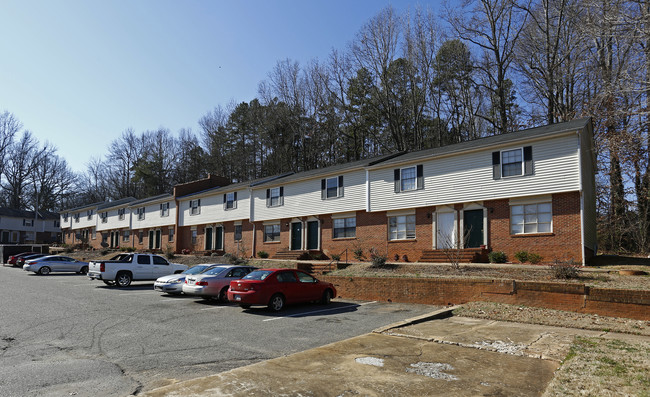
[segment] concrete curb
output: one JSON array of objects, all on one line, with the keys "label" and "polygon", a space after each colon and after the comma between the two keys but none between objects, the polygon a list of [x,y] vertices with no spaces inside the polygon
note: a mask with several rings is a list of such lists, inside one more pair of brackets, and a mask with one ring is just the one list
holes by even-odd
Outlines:
[{"label": "concrete curb", "polygon": [[428,320],[446,318],[452,316],[452,311],[458,308],[462,307],[462,305],[456,305],[437,310],[436,311],[401,321],[382,327],[376,329],[371,332],[374,333],[382,333],[392,329],[406,326],[423,322]]}]

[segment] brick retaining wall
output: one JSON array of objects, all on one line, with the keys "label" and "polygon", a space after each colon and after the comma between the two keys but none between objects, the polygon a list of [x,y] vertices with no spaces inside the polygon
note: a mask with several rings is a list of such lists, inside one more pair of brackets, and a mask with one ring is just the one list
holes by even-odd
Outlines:
[{"label": "brick retaining wall", "polygon": [[630,318],[650,321],[650,291],[609,289],[588,287],[583,284],[573,284],[546,282],[536,282],[508,280],[398,278],[386,278],[323,276],[322,279],[334,283],[340,297],[352,299],[385,301],[439,305],[451,305],[477,301],[488,301],[594,314],[605,316]]}]

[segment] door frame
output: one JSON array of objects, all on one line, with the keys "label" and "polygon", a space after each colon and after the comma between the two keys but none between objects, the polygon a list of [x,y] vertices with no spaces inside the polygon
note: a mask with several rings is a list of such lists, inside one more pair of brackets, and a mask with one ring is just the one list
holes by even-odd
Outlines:
[{"label": "door frame", "polygon": [[[311,217],[307,219],[306,224],[307,226],[305,230],[305,248],[312,250],[321,250],[321,222],[319,218],[313,217]],[[316,222],[317,224],[316,239],[316,248],[310,249],[312,248],[308,248],[309,242],[309,223],[311,223],[312,222]]]},{"label": "door frame", "polygon": [[[478,210],[483,210],[483,245],[488,246],[488,224],[487,220],[488,216],[487,208],[483,204],[483,202],[474,202],[472,203],[465,204],[461,211],[459,230],[462,230],[464,234],[464,214],[465,211]],[[461,241],[461,247],[465,249],[464,235]]]},{"label": "door frame", "polygon": [[[299,219],[295,218],[290,221],[290,234],[289,249],[293,251],[294,250],[303,250],[305,245],[305,238],[304,240],[305,231],[304,222]],[[300,239],[299,247],[294,249],[294,224],[300,224],[300,235],[298,236]]]},{"label": "door frame", "polygon": [[453,213],[454,217],[453,234],[453,243],[456,243],[458,236],[458,211],[454,207],[450,206],[438,206],[433,214],[432,219],[433,219],[432,226],[432,247],[435,251],[435,249],[445,249],[439,246],[438,241],[438,227],[439,223],[438,216],[441,214],[446,214]]}]

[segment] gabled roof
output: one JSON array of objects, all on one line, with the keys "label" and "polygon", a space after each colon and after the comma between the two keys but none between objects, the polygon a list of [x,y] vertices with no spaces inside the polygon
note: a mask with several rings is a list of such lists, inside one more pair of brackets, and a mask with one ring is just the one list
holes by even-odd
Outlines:
[{"label": "gabled roof", "polygon": [[98,202],[90,204],[89,204],[77,207],[70,209],[64,211],[66,212],[75,212],[87,209],[97,208],[101,205],[105,203],[106,202]]},{"label": "gabled roof", "polygon": [[[3,207],[0,207],[0,216],[3,216],[17,218],[23,218],[34,219],[34,211],[22,210],[15,209]],[[38,211],[38,219],[59,219],[59,214],[57,213],[46,211]]]},{"label": "gabled roof", "polygon": [[132,201],[129,205],[129,207],[132,207],[137,206],[151,202],[169,200],[169,199],[173,199],[173,195],[168,193],[164,193],[166,194],[162,194],[138,200]]},{"label": "gabled roof", "polygon": [[531,128],[524,130],[481,138],[474,140],[459,143],[431,149],[427,149],[403,154],[392,159],[389,159],[376,165],[376,168],[398,164],[412,162],[424,159],[460,153],[469,151],[501,146],[529,140],[533,139],[551,137],[581,130],[587,127],[591,122],[590,117],[566,122]]},{"label": "gabled roof", "polygon": [[137,199],[130,197],[126,197],[128,198],[123,198],[118,200],[112,201],[108,201],[98,206],[97,210],[103,210],[121,206],[123,206]]}]

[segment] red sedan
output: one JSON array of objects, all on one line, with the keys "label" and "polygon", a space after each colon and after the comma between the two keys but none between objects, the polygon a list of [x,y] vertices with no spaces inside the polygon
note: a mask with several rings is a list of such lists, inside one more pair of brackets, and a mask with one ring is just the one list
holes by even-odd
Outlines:
[{"label": "red sedan", "polygon": [[11,256],[9,256],[7,263],[13,265],[13,266],[17,266],[17,260],[22,257],[30,255],[36,254],[36,252],[24,252]]},{"label": "red sedan", "polygon": [[240,280],[231,281],[228,293],[228,300],[239,304],[242,308],[247,309],[254,305],[265,305],[273,311],[281,311],[286,304],[317,301],[328,305],[331,299],[336,296],[336,290],[332,283],[320,281],[303,271],[291,269],[259,269],[250,273]]}]

